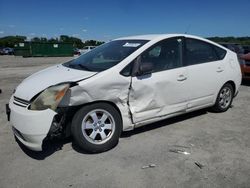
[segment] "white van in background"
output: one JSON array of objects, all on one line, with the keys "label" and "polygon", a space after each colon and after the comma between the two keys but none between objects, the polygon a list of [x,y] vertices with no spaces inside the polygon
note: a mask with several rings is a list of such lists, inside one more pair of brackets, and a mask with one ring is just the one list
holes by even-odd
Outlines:
[{"label": "white van in background", "polygon": [[84,48],[80,49],[79,50],[81,54],[84,54],[90,51],[96,47],[97,46],[85,46]]}]

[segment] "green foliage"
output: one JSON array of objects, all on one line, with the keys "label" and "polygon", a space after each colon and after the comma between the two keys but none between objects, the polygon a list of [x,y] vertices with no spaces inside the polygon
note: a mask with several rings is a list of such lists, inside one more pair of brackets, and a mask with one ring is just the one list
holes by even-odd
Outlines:
[{"label": "green foliage", "polygon": [[229,37],[209,37],[208,39],[218,43],[232,43],[244,45],[250,45],[250,37],[235,37],[231,36]]},{"label": "green foliage", "polygon": [[84,42],[84,46],[98,46],[104,43],[104,42],[93,40],[88,40]]},{"label": "green foliage", "polygon": [[51,39],[43,38],[35,37],[30,40],[33,42],[44,42],[61,43],[59,42],[68,43],[72,43],[75,48],[83,48],[85,46],[97,46],[102,44],[105,42],[93,40],[88,40],[84,42],[80,39],[75,37],[71,37],[66,35],[61,35],[59,39],[57,38],[49,38]]},{"label": "green foliage", "polygon": [[59,39],[58,41],[58,38],[51,38],[47,40],[48,42],[53,43],[58,43]]},{"label": "green foliage", "polygon": [[0,47],[11,47],[13,48],[16,43],[24,42],[26,39],[26,37],[24,36],[8,36],[0,38]]},{"label": "green foliage", "polygon": [[30,40],[33,42],[40,42],[40,38],[39,37],[35,37]]},{"label": "green foliage", "polygon": [[68,42],[73,43],[73,46],[77,48],[83,48],[85,46],[97,46],[102,44],[105,42],[93,40],[88,40],[84,42],[82,42],[82,40],[78,38],[74,37],[70,37],[66,35],[61,35],[60,37],[60,41],[63,42]]},{"label": "green foliage", "polygon": [[70,37],[66,35],[61,35],[60,38],[60,42],[73,43],[73,46],[77,48],[82,48],[83,47],[83,43],[81,39],[74,37]]}]

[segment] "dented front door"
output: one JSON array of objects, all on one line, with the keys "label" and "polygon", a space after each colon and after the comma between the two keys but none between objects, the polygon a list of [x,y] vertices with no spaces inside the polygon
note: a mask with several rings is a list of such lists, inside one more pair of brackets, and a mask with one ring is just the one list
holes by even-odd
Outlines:
[{"label": "dented front door", "polygon": [[132,81],[129,96],[129,104],[132,115],[133,121],[134,123],[138,123],[142,121],[148,120],[162,116],[168,115],[173,113],[186,111],[187,105],[187,92],[188,90],[186,81],[188,78],[187,71],[186,67],[183,67],[182,60],[182,38],[174,38],[172,39],[168,39],[160,42],[155,45],[141,54],[140,58],[141,63],[146,62],[150,62],[154,64],[153,72],[142,76],[138,76],[132,77]]}]

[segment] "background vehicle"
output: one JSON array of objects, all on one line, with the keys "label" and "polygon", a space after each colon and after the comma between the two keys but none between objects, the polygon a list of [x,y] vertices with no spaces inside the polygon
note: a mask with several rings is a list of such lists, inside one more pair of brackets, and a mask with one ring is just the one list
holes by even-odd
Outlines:
[{"label": "background vehicle", "polygon": [[22,82],[16,89],[9,102],[10,110],[10,120],[13,125],[14,134],[24,145],[33,150],[42,150],[42,142],[48,138],[59,135],[67,136],[72,135],[77,145],[88,152],[102,152],[112,148],[118,143],[121,132],[131,130],[137,127],[164,119],[200,109],[210,107],[217,112],[225,112],[230,108],[233,98],[237,94],[241,81],[241,73],[237,55],[233,52],[219,45],[208,40],[193,36],[177,34],[163,35],[149,35],[120,38],[104,44],[83,55],[78,58],[63,64],[54,66],[34,74]]},{"label": "background vehicle", "polygon": [[250,52],[250,47],[248,46],[242,46],[238,44],[224,43],[220,44],[231,50],[237,53],[241,69],[242,74],[242,78],[245,79],[250,79],[250,55],[249,50]]},{"label": "background vehicle", "polygon": [[74,48],[74,55],[81,55],[81,53],[79,49],[78,48]]},{"label": "background vehicle", "polygon": [[242,61],[241,65],[240,63],[242,74],[243,79],[248,79],[249,81],[250,77],[250,53],[242,55],[241,54],[240,58]]},{"label": "background vehicle", "polygon": [[249,45],[245,45],[243,46],[244,52],[244,54],[250,53],[250,46]]},{"label": "background vehicle", "polygon": [[240,44],[228,43],[220,43],[221,45],[233,51],[237,54],[244,54],[244,49]]},{"label": "background vehicle", "polygon": [[245,51],[243,47],[241,45],[232,43],[220,43],[221,45],[233,51],[238,55],[238,59],[240,64],[241,65],[245,63],[244,59],[240,58],[241,55],[245,53]]},{"label": "background vehicle", "polygon": [[13,48],[5,47],[7,48],[4,48],[0,49],[0,55],[13,55],[14,53],[14,52]]},{"label": "background vehicle", "polygon": [[95,46],[86,46],[82,49],[80,49],[80,53],[83,54],[88,52],[95,48]]}]

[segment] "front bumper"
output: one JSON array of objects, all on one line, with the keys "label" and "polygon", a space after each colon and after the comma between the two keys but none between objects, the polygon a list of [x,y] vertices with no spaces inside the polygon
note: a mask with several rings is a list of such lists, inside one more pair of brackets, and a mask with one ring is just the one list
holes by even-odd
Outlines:
[{"label": "front bumper", "polygon": [[45,139],[49,131],[54,117],[57,113],[50,109],[48,109],[41,111],[37,111],[29,110],[28,107],[29,106],[25,107],[19,105],[15,105],[13,96],[12,96],[9,103],[10,113],[10,121],[13,127],[13,132],[19,141],[27,147],[32,150],[37,151],[41,151],[42,149],[43,140]]}]

